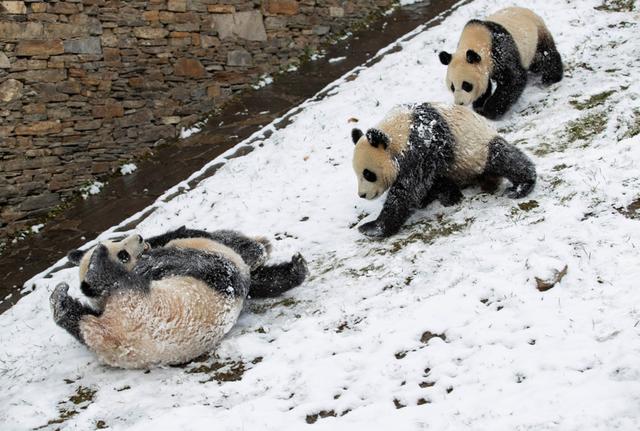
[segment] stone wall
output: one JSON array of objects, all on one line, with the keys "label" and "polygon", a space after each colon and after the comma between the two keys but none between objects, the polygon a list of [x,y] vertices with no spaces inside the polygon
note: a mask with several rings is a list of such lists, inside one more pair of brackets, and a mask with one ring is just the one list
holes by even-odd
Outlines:
[{"label": "stone wall", "polygon": [[261,75],[274,73],[371,14],[389,7],[393,0],[178,0],[120,1],[116,0],[18,1],[0,1],[0,239],[35,222],[90,180],[109,173],[126,161],[142,154],[162,139],[173,138],[181,127],[192,123],[238,91],[246,88]]}]

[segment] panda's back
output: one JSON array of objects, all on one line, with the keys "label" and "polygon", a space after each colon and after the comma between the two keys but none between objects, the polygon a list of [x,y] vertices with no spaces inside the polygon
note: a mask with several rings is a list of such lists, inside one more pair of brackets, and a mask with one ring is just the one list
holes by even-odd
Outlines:
[{"label": "panda's back", "polygon": [[537,48],[539,32],[546,28],[541,18],[530,9],[518,7],[510,7],[499,10],[485,19],[500,25],[506,29],[511,35],[518,49],[523,67],[528,69],[534,58]]},{"label": "panda's back", "polygon": [[184,249],[191,249],[204,251],[210,253],[219,254],[225,257],[235,264],[240,271],[248,275],[250,271],[249,268],[240,255],[229,247],[217,241],[207,238],[198,237],[200,238],[185,238],[175,239],[169,242],[165,247],[172,247]]},{"label": "panda's back", "polygon": [[122,291],[111,296],[107,302],[103,313],[99,316],[87,316],[80,325],[86,344],[106,363],[117,367],[132,368],[143,368],[158,364],[179,364],[213,349],[220,340],[231,328],[237,319],[244,302],[244,296],[226,294],[211,288],[207,283],[192,277],[176,276],[153,281],[148,292]]},{"label": "panda's back", "polygon": [[453,159],[448,171],[448,176],[460,185],[466,185],[484,172],[488,156],[489,142],[498,134],[483,118],[465,106],[454,105],[432,104],[445,122],[452,136],[453,146]]}]

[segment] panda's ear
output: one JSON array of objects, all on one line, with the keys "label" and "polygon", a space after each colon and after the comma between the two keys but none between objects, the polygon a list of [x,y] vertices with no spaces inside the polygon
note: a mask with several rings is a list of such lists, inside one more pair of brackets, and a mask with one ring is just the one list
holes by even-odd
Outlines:
[{"label": "panda's ear", "polygon": [[381,130],[372,128],[367,131],[366,135],[367,139],[372,146],[377,148],[380,146],[386,150],[390,142],[389,137],[383,132]]},{"label": "panda's ear", "polygon": [[451,62],[452,56],[452,55],[445,51],[441,51],[439,54],[439,57],[440,61],[443,65],[447,65]]},{"label": "panda's ear", "polygon": [[360,129],[356,128],[355,128],[351,130],[351,135],[353,143],[356,144],[359,140],[364,134]]},{"label": "panda's ear", "polygon": [[478,63],[481,61],[481,56],[476,52],[470,49],[466,51],[466,59],[469,64],[473,64]]},{"label": "panda's ear", "polygon": [[72,263],[76,265],[78,265],[85,254],[87,250],[83,250],[75,249],[76,250],[71,250],[67,255],[68,260]]}]

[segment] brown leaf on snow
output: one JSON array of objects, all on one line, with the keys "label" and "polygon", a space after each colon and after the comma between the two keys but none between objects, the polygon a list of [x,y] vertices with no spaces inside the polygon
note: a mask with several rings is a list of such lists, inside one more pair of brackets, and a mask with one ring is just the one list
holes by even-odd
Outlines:
[{"label": "brown leaf on snow", "polygon": [[352,117],[348,119],[348,123],[356,123],[360,121],[357,118],[353,117]]},{"label": "brown leaf on snow", "polygon": [[556,270],[553,276],[550,280],[545,280],[535,277],[538,291],[544,292],[552,288],[564,278],[567,273],[568,267],[566,264],[563,269],[559,271]]}]

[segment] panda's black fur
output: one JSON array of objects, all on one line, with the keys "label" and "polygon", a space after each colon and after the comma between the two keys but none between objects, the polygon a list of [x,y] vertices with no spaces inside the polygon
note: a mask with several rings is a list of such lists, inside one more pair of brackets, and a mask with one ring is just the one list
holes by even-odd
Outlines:
[{"label": "panda's black fur", "polygon": [[[145,247],[145,252],[136,255],[129,268],[113,256],[119,243],[100,244],[92,248],[82,264],[87,269],[82,280],[93,306],[87,306],[68,294],[69,285],[63,283],[57,286],[50,299],[55,322],[94,351],[104,363],[124,368],[140,368],[163,364],[182,363],[210,350],[233,324],[242,308],[245,298],[251,293],[255,297],[275,296],[302,283],[308,272],[306,263],[299,253],[289,262],[277,265],[265,265],[269,250],[269,242],[261,238],[253,239],[234,231],[210,232],[183,228],[149,239],[153,247]],[[209,250],[171,246],[170,241],[203,238],[215,246]],[[79,263],[86,253],[75,250],[68,255],[75,263]],[[137,245],[137,239],[129,239],[124,240]],[[228,247],[216,249],[215,243]]]},{"label": "panda's black fur", "polygon": [[[356,145],[354,156],[354,167],[358,176],[363,175],[359,170],[368,166],[368,160],[378,157],[385,158],[383,162],[395,167],[397,173],[391,184],[387,184],[388,193],[381,212],[377,219],[359,226],[359,230],[369,236],[385,237],[396,233],[415,209],[424,207],[438,198],[444,206],[460,202],[462,195],[460,188],[470,184],[466,181],[460,181],[460,174],[481,183],[485,181],[493,183],[500,177],[506,177],[513,185],[505,191],[508,197],[519,198],[531,193],[536,181],[535,165],[525,154],[499,136],[479,117],[467,108],[460,106],[447,107],[435,104],[426,103],[418,105],[404,107],[411,112],[409,118],[393,113],[380,124],[394,125],[394,118],[401,118],[397,121],[409,121],[407,142],[394,142],[400,150],[396,155],[390,152],[390,144],[395,138],[378,127],[371,129],[365,134],[356,128],[352,132],[352,139]],[[482,169],[471,172],[454,172],[457,165],[465,166],[463,157],[475,157],[473,145],[481,149],[478,154],[486,155],[484,159],[479,161]],[[464,136],[486,136],[487,141],[471,143],[457,140],[452,127]],[[449,124],[454,118],[459,124]],[[381,194],[376,192],[373,199]],[[443,115],[450,117],[449,122]],[[397,139],[405,139],[399,135]]]}]

